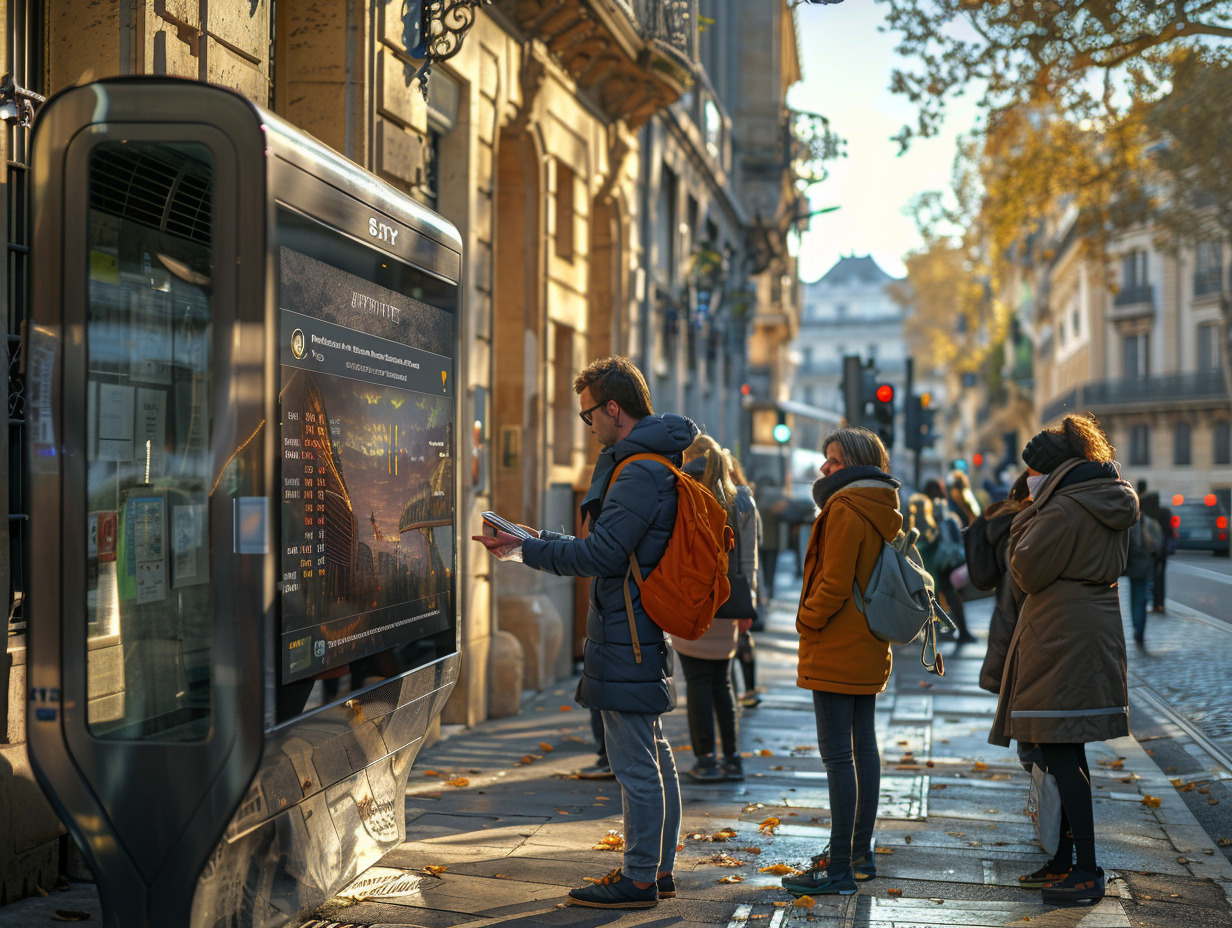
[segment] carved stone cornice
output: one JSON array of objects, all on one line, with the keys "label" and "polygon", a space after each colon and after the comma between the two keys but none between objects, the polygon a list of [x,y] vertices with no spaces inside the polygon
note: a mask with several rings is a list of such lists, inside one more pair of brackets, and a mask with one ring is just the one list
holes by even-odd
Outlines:
[{"label": "carved stone cornice", "polygon": [[[623,0],[515,0],[508,9],[516,23],[529,37],[541,41],[560,66],[594,97],[611,121],[622,120],[633,131],[655,113],[676,101],[691,84],[695,63],[690,49],[656,34],[656,19],[663,19],[658,7],[677,4],[691,13],[692,5],[688,0],[638,0],[637,4]],[[696,30],[696,22],[690,22],[688,28]]]}]

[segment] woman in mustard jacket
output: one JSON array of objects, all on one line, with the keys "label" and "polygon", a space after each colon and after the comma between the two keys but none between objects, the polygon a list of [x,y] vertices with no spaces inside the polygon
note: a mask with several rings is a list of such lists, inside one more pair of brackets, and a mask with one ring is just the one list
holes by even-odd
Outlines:
[{"label": "woman in mustard jacket", "polygon": [[898,509],[898,481],[888,475],[889,455],[877,435],[863,428],[840,428],[828,436],[822,445],[826,458],[812,492],[820,511],[811,534],[804,567],[804,582],[796,625],[800,637],[797,686],[813,691],[820,754],[827,773],[831,816],[830,842],[805,873],[783,879],[783,886],[795,895],[855,894],[857,873],[867,879],[875,875],[871,845],[879,799],[880,757],[875,726],[875,700],[887,684],[891,668],[890,646],[872,635],[852,596],[854,582],[865,588],[884,543],[895,539],[904,521]]}]

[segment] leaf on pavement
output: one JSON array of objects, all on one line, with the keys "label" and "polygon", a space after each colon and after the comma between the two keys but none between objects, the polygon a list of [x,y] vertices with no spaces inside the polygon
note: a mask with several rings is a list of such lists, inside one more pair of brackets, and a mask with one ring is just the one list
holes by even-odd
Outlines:
[{"label": "leaf on pavement", "polygon": [[426,865],[421,869],[426,873],[434,877],[441,878],[440,875],[448,870],[447,866],[441,865]]},{"label": "leaf on pavement", "polygon": [[800,873],[801,871],[786,864],[779,863],[765,867],[759,868],[759,872],[782,876],[783,875],[792,875]]},{"label": "leaf on pavement", "polygon": [[446,781],[446,785],[449,786],[459,788],[469,786],[469,779],[465,777],[455,777]]},{"label": "leaf on pavement", "polygon": [[744,877],[732,874],[734,875],[729,875],[719,878],[717,882],[720,883],[728,884],[744,882]]},{"label": "leaf on pavement", "polygon": [[1159,797],[1155,797],[1148,794],[1143,796],[1141,803],[1149,807],[1156,808],[1161,807],[1161,800]]},{"label": "leaf on pavement", "polygon": [[815,899],[808,895],[802,895],[794,900],[793,907],[797,908],[810,909],[816,905]]},{"label": "leaf on pavement", "polygon": [[885,891],[892,896],[903,896],[903,890],[896,888],[890,888]]},{"label": "leaf on pavement", "polygon": [[780,825],[780,821],[777,817],[771,816],[765,819],[758,827],[761,832],[772,835],[775,833],[775,829]]}]

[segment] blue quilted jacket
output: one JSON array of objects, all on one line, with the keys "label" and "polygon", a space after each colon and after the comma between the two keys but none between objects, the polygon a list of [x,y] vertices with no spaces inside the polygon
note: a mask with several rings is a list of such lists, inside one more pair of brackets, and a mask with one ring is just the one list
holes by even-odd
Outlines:
[{"label": "blue quilted jacket", "polygon": [[692,421],[676,414],[657,414],[640,419],[627,437],[601,453],[583,509],[593,517],[590,534],[585,538],[544,532],[539,539],[527,539],[522,546],[524,564],[559,575],[592,577],[583,673],[577,693],[580,704],[592,708],[632,712],[663,713],[675,707],[675,693],[669,679],[673,672],[673,655],[661,629],[642,611],[638,586],[629,581],[642,662],[636,661],[622,587],[631,552],[635,552],[645,579],[662,557],[675,522],[677,499],[674,474],[663,464],[649,460],[629,463],[602,496],[614,466],[630,455],[647,452],[663,455],[679,467],[682,454],[699,431]]}]

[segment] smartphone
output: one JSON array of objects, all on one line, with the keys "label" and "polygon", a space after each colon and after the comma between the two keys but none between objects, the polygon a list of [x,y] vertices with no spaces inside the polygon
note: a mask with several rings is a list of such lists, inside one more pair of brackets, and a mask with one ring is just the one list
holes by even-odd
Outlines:
[{"label": "smartphone", "polygon": [[491,511],[484,511],[481,515],[486,533],[495,537],[497,530],[501,531],[520,539],[532,537],[526,530]]}]

